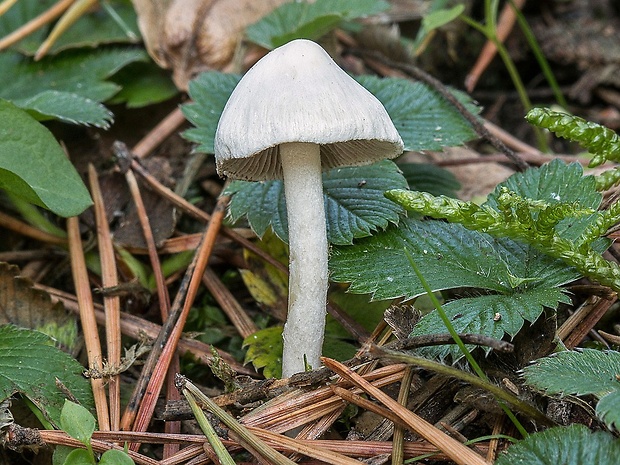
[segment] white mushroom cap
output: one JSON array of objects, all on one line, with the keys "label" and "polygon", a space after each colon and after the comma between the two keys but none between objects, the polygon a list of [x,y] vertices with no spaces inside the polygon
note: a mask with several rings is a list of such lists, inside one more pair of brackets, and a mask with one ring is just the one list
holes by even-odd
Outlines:
[{"label": "white mushroom cap", "polygon": [[342,70],[321,47],[312,41],[299,39],[271,51],[249,70],[234,89],[221,115],[215,137],[215,153],[218,173],[233,178],[256,181],[282,178],[278,144],[290,142],[309,142],[321,145],[321,165],[324,170],[336,167],[362,165],[397,156],[403,151],[403,143],[383,105],[368,91]]}]

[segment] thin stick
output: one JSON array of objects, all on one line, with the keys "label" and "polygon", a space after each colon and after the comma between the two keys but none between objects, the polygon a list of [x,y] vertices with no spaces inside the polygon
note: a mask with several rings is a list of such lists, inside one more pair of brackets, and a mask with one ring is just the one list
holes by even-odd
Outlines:
[{"label": "thin stick", "polygon": [[[88,359],[89,368],[94,367],[101,369],[103,360],[97,326],[94,314],[94,307],[88,279],[88,275],[79,230],[79,221],[77,217],[69,217],[67,221],[68,242],[71,259],[71,266],[80,314],[80,319],[84,335]],[[91,379],[99,427],[102,430],[110,430],[109,412],[103,379]]]},{"label": "thin stick", "polygon": [[50,22],[63,13],[76,0],[61,0],[47,10],[20,27],[0,40],[0,51],[5,49],[15,44],[29,35],[44,25]]},{"label": "thin stick", "polygon": [[[126,180],[136,207],[137,214],[141,225],[146,244],[151,265],[155,279],[162,321],[166,321],[170,312],[170,300],[169,295],[155,243],[155,241],[146,210],[137,181],[133,172],[129,169],[125,174]],[[180,395],[174,384],[174,374],[180,371],[180,361],[177,353],[174,353],[167,375],[166,397],[168,401],[180,399]],[[174,421],[165,423],[165,433],[178,433],[181,429],[181,423]],[[178,448],[175,444],[164,445],[164,458],[168,458],[178,452]]]},{"label": "thin stick", "polygon": [[323,357],[322,362],[333,371],[351,382],[382,403],[418,434],[441,450],[459,465],[491,465],[487,461],[470,449],[446,434],[436,428],[428,422],[401,405],[382,391],[374,386],[363,378],[344,365],[334,360]]},{"label": "thin stick", "polygon": [[132,152],[140,159],[147,157],[150,153],[178,129],[186,120],[179,106],[177,107],[159,123],[142,139],[133,147]]},{"label": "thin stick", "polygon": [[55,245],[67,245],[67,239],[59,237],[36,228],[24,222],[2,212],[0,212],[0,226],[20,234],[39,241]]},{"label": "thin stick", "polygon": [[[400,424],[394,424],[393,438],[392,461],[392,465],[399,465],[403,463],[404,457],[404,452],[403,445],[405,429]],[[413,367],[409,366],[405,371],[402,379],[397,401],[402,405],[406,407],[411,383],[414,375]]]},{"label": "thin stick", "polygon": [[[88,168],[89,182],[94,203],[97,233],[97,239],[100,258],[102,283],[104,287],[118,286],[118,277],[114,250],[102,194],[97,174],[93,165],[89,163]],[[120,366],[121,360],[120,297],[107,295],[102,298],[106,320],[105,324],[108,362],[115,367]],[[116,375],[109,378],[108,388],[110,408],[110,428],[117,431],[120,426],[120,416],[121,410],[120,401],[120,376]]]},{"label": "thin stick", "polygon": [[244,339],[259,330],[254,322],[247,314],[243,308],[238,302],[233,295],[214,272],[208,266],[203,277],[203,282],[235,327],[237,331]]}]

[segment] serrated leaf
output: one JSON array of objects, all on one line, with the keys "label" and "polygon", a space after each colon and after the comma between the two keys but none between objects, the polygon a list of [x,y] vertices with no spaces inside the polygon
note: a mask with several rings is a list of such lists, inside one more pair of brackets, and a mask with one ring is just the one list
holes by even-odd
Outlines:
[{"label": "serrated leaf", "polygon": [[611,430],[614,426],[616,430],[620,430],[620,389],[603,396],[596,405],[596,414]]},{"label": "serrated leaf", "polygon": [[0,97],[17,104],[35,99],[41,104],[39,94],[46,92],[43,100],[47,103],[44,113],[70,121],[77,120],[77,116],[86,112],[88,116],[78,122],[82,124],[93,124],[92,121],[101,121],[101,109],[91,105],[78,114],[73,104],[64,113],[65,100],[53,105],[53,112],[49,105],[50,91],[61,93],[65,99],[71,94],[82,98],[79,103],[87,99],[100,103],[110,98],[120,90],[120,86],[106,80],[129,63],[148,59],[143,50],[109,50],[67,52],[55,57],[45,58],[38,63],[12,52],[0,52],[0,67],[3,71],[0,75]]},{"label": "serrated leaf", "polygon": [[559,427],[551,428],[543,432],[532,434],[525,439],[512,446],[504,453],[500,454],[494,465],[583,465],[587,464],[608,465],[616,465],[620,456],[620,441],[607,432],[592,432],[583,425],[573,425],[568,427]]},{"label": "serrated leaf", "polygon": [[467,287],[485,289],[509,295],[528,289],[559,286],[579,277],[579,273],[559,261],[546,256],[523,244],[504,238],[495,238],[486,234],[469,230],[458,224],[410,219],[402,219],[398,228],[391,228],[370,238],[361,239],[350,247],[334,247],[330,259],[331,279],[337,282],[349,282],[349,292],[371,294],[375,300],[401,298],[410,299],[425,293],[424,289],[414,273],[404,252],[405,246],[433,290]]},{"label": "serrated leaf", "polygon": [[244,363],[250,362],[258,369],[263,368],[263,373],[266,378],[281,378],[282,374],[282,353],[283,349],[282,330],[282,326],[275,326],[258,331],[247,337],[243,343],[247,350]]},{"label": "serrated leaf", "polygon": [[[391,186],[406,187],[406,182],[397,166],[392,162],[386,160],[369,166],[339,168],[323,173],[323,182],[328,241],[332,244],[349,244],[356,238],[368,236],[380,229],[384,229],[391,223],[397,223],[403,210],[397,205],[384,197],[383,192]],[[269,226],[285,242],[288,238],[288,227],[283,185],[282,181],[255,182],[233,181],[225,191],[233,196],[228,209],[233,222],[246,215],[250,225],[257,235],[262,236]]]},{"label": "serrated leaf", "polygon": [[187,130],[182,134],[187,139],[198,144],[197,151],[214,154],[214,138],[220,116],[230,95],[241,78],[239,75],[227,74],[216,72],[206,72],[201,74],[189,83],[189,92],[192,102],[182,106],[183,115],[196,127]]},{"label": "serrated leaf", "polygon": [[113,118],[113,114],[102,104],[73,93],[47,90],[28,98],[12,100],[15,105],[36,115],[39,120],[54,118],[68,123],[89,125],[105,129],[109,128]]},{"label": "serrated leaf", "polygon": [[75,169],[50,131],[25,112],[9,102],[0,100],[0,186],[26,201],[49,209],[60,216],[76,216],[92,204],[89,193]]},{"label": "serrated leaf", "polygon": [[[497,294],[458,299],[442,305],[456,332],[461,333],[480,334],[497,339],[502,339],[506,333],[513,338],[523,326],[525,321],[534,322],[542,313],[545,307],[550,308],[556,308],[559,302],[570,303],[570,301],[559,288],[534,288],[508,294]],[[446,333],[446,327],[437,312],[433,311],[423,317],[416,325],[410,336]],[[446,359],[449,355],[454,362],[464,356],[456,345],[444,345],[415,350],[420,354],[435,358]],[[486,352],[490,352],[491,348],[485,348]]]},{"label": "serrated leaf", "polygon": [[[476,137],[476,133],[464,117],[448,102],[435,91],[425,84],[400,78],[379,78],[372,76],[358,76],[356,80],[377,97],[385,107],[401,137],[405,146],[404,151],[440,150],[444,147],[457,146]],[[476,113],[480,110],[473,105],[465,94],[453,91],[455,96],[461,100],[472,112]]]},{"label": "serrated leaf", "polygon": [[268,49],[272,49],[298,38],[317,39],[337,26],[340,22],[380,13],[388,8],[389,4],[381,0],[358,0],[354,2],[347,0],[318,0],[312,3],[304,2],[291,2],[280,6],[257,22],[246,29],[246,35],[249,40]]},{"label": "serrated leaf", "polygon": [[426,192],[436,196],[443,195],[455,198],[457,191],[461,188],[460,184],[454,175],[449,171],[433,164],[419,163],[398,163],[398,167],[402,172],[411,190]]},{"label": "serrated leaf", "polygon": [[60,421],[60,426],[67,434],[73,438],[78,440],[84,444],[89,444],[96,425],[95,418],[87,409],[80,405],[66,399],[61,412]]},{"label": "serrated leaf", "polygon": [[[530,169],[521,173],[516,173],[505,181],[499,184],[496,188],[488,197],[486,204],[497,209],[497,198],[504,187],[524,198],[534,200],[540,200],[550,205],[575,202],[585,209],[598,209],[602,200],[602,195],[596,191],[596,179],[591,176],[584,176],[582,166],[577,163],[566,164],[558,158],[538,168]],[[594,215],[576,217],[569,217],[561,221],[554,229],[564,238],[574,240],[581,234],[586,226],[592,222]]]},{"label": "serrated leaf", "polygon": [[65,398],[56,385],[56,377],[60,380],[82,404],[90,408],[94,405],[89,382],[82,376],[83,368],[76,360],[53,346],[51,340],[45,335],[35,331],[20,329],[10,325],[0,326],[0,364],[2,371],[0,378],[0,392],[3,400],[17,393],[27,396],[40,410],[47,419],[56,426],[60,426],[60,417]]},{"label": "serrated leaf", "polygon": [[618,378],[620,371],[620,352],[614,351],[602,351],[591,349],[584,349],[577,351],[570,351],[560,352],[548,357],[538,360],[523,370],[526,382],[533,387],[552,395],[560,394],[585,395],[595,395],[599,400],[596,410],[597,415],[609,426],[615,425],[620,427],[620,382]]}]

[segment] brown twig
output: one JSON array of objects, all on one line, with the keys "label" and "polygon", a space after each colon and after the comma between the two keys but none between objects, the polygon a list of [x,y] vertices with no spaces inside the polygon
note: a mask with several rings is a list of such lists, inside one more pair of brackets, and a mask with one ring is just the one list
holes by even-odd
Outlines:
[{"label": "brown twig", "polygon": [[436,428],[428,422],[401,405],[382,391],[371,384],[349,368],[334,360],[323,357],[321,362],[333,371],[354,384],[365,392],[379,401],[389,409],[394,415],[398,417],[400,423],[410,428],[418,434],[441,450],[459,465],[490,465],[487,461],[467,447]]},{"label": "brown twig", "polygon": [[[106,214],[103,197],[94,165],[89,164],[88,169],[89,182],[93,199],[96,222],[98,247],[100,256],[102,285],[106,287],[117,286],[118,278],[114,249]],[[108,362],[115,367],[120,366],[121,360],[120,298],[118,296],[108,295],[103,297],[104,310],[106,319],[105,324]],[[120,426],[120,414],[121,410],[120,401],[120,377],[116,375],[109,378],[108,386],[110,414],[110,428],[117,431]]]},{"label": "brown twig", "polygon": [[221,281],[217,275],[208,266],[203,276],[203,282],[209,291],[233,324],[240,335],[244,339],[259,330],[254,322],[247,314],[243,308],[228,289]]},{"label": "brown twig", "polygon": [[180,108],[177,107],[159,123],[143,138],[133,147],[132,152],[140,159],[147,157],[151,152],[168,138],[168,137],[176,132],[180,126],[186,122],[186,120]]},{"label": "brown twig", "polygon": [[[94,314],[94,307],[88,279],[88,275],[79,230],[79,221],[77,217],[69,217],[67,221],[68,242],[71,259],[71,266],[80,315],[80,319],[84,335],[89,366],[101,369],[103,360],[97,326]],[[102,379],[91,379],[91,384],[93,391],[99,427],[103,430],[110,430],[109,412],[105,389]]]},{"label": "brown twig", "polygon": [[27,224],[0,211],[0,226],[22,235],[29,237],[36,240],[54,245],[67,245],[67,239],[59,237],[41,230]]}]

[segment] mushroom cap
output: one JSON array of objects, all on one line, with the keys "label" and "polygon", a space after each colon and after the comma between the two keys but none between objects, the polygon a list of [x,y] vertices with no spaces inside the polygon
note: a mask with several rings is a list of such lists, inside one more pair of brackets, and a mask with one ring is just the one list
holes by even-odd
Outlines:
[{"label": "mushroom cap", "polygon": [[320,144],[321,162],[324,170],[336,167],[362,165],[397,156],[403,152],[403,143],[387,112],[379,100],[339,67],[319,45],[309,40],[299,39],[273,50],[260,60],[245,74],[232,93],[223,111],[216,131],[214,147],[218,173],[233,178],[257,181],[283,178],[279,155],[279,144],[294,142],[306,142]]}]

